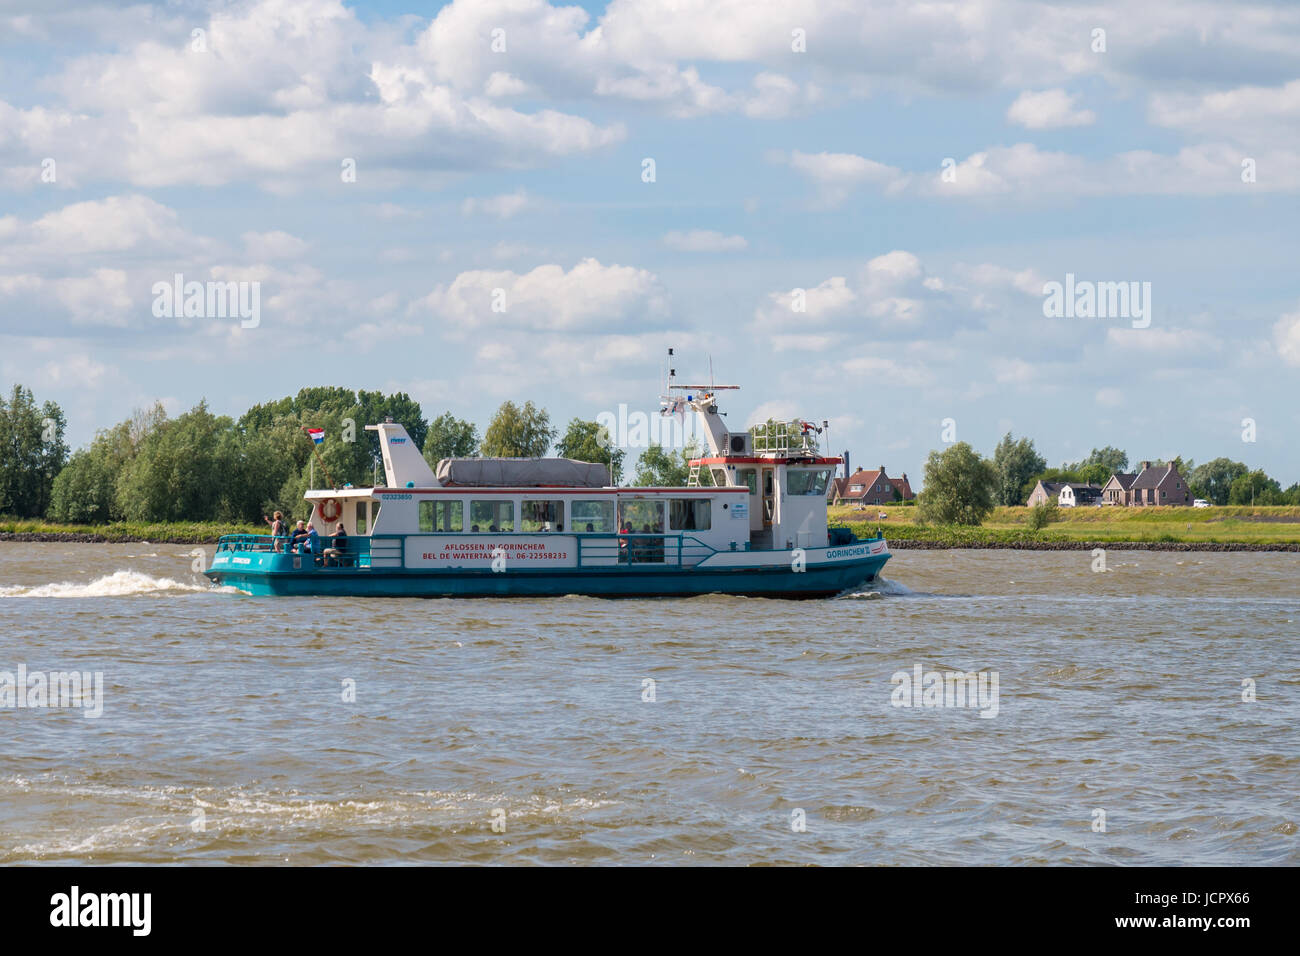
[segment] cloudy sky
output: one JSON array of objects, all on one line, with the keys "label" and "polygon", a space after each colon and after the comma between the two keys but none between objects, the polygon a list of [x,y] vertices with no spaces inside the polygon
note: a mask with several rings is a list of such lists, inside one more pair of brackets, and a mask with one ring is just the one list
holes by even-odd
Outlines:
[{"label": "cloudy sky", "polygon": [[[432,416],[446,409],[483,425],[504,398],[537,400],[560,422],[619,408],[656,409],[665,348],[675,346],[679,373],[741,384],[731,422],[775,414],[831,420],[834,448],[851,448],[855,463],[916,475],[951,417],[958,437],[989,453],[1003,431],[1030,435],[1053,465],[1111,443],[1137,458],[1230,456],[1263,467],[1287,485],[1300,479],[1300,276],[1296,275],[1300,174],[1300,8],[1292,3],[1092,3],[640,0],[553,6],[543,1],[297,0],[0,0],[0,375],[64,406],[74,446],[157,398],[179,412],[203,398],[226,414],[319,383],[411,392]],[[155,316],[153,286],[181,273],[187,281],[260,282],[261,324],[245,329],[236,318]],[[1151,320],[1044,316],[1044,285],[1075,281],[1151,283]],[[1255,419],[1257,442],[1242,442],[1242,419]]]}]

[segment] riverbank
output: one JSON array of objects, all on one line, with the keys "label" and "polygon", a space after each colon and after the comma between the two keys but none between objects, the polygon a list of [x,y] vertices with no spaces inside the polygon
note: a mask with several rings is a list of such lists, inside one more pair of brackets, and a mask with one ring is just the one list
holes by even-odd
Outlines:
[{"label": "riverbank", "polygon": [[165,522],[151,523],[117,522],[104,525],[58,525],[44,522],[13,520],[0,520],[0,542],[149,543],[184,544],[198,545],[215,544],[221,535],[270,533],[268,527],[241,524],[224,524],[204,522]]},{"label": "riverbank", "polygon": [[[872,537],[878,530],[886,536],[892,550],[954,550],[977,549],[1055,551],[1110,549],[1189,552],[1300,552],[1300,540],[1281,535],[1255,535],[1242,540],[1219,540],[1188,536],[1184,538],[1161,530],[1142,536],[1125,537],[1116,533],[1082,537],[1053,525],[1044,531],[987,526],[968,528],[932,528],[894,520],[871,522],[834,520],[831,525],[848,527],[858,538]],[[222,525],[203,523],[161,523],[147,524],[117,523],[100,526],[61,526],[35,522],[0,522],[0,542],[135,543],[190,545],[214,545],[222,534],[255,534],[267,532],[253,525]]]},{"label": "riverbank", "polygon": [[886,506],[865,511],[841,507],[830,509],[830,524],[850,528],[859,538],[882,532],[896,549],[952,549],[979,548],[1041,550],[1090,550],[1094,548],[1122,548],[1181,551],[1300,551],[1300,507],[1275,507],[1224,506],[1199,509],[1180,507],[1120,508],[1116,507],[1059,509],[1056,519],[1040,530],[1029,529],[1030,508],[1000,507],[979,527],[933,527],[916,524],[916,507]]}]

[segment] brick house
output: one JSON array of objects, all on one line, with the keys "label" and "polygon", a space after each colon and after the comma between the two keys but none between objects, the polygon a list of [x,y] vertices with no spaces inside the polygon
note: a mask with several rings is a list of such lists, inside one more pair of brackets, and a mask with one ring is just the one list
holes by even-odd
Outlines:
[{"label": "brick house", "polygon": [[1114,473],[1102,489],[1102,502],[1107,505],[1126,506],[1130,503],[1129,490],[1137,477],[1137,473]]},{"label": "brick house", "polygon": [[892,479],[886,474],[885,467],[872,470],[858,470],[848,477],[834,479],[830,491],[832,504],[873,505],[893,504],[901,500],[911,500],[915,497],[905,472],[900,479]]},{"label": "brick house", "polygon": [[1026,503],[1030,507],[1040,504],[1045,504],[1050,500],[1054,500],[1058,498],[1061,489],[1065,486],[1066,482],[1044,481],[1040,479],[1032,491]]},{"label": "brick house", "polygon": [[1191,505],[1192,499],[1187,482],[1172,463],[1153,468],[1151,462],[1141,462],[1142,469],[1128,488],[1126,504],[1132,506],[1154,506],[1161,505],[1176,506]]}]

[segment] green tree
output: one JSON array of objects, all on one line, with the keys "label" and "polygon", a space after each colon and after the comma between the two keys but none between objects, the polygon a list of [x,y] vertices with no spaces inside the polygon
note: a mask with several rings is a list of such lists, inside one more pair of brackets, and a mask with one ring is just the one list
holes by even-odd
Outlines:
[{"label": "green tree", "polygon": [[1025,500],[1020,491],[1025,483],[1042,471],[1046,466],[1046,460],[1036,451],[1032,440],[1024,436],[1016,442],[1009,431],[996,446],[993,462],[997,475],[997,500],[999,504],[1007,506],[1019,505]]},{"label": "green tree", "polygon": [[1220,457],[1199,466],[1188,476],[1190,489],[1194,497],[1201,498],[1215,505],[1226,505],[1229,501],[1229,496],[1233,483],[1242,476],[1248,474],[1249,470],[1245,464]]},{"label": "green tree", "polygon": [[232,419],[212,415],[204,400],[190,411],[155,428],[143,439],[134,458],[126,463],[117,480],[117,498],[127,520],[153,521],[204,520],[229,520],[247,516],[240,500],[242,465],[239,437]]},{"label": "green tree", "polygon": [[1270,505],[1280,503],[1283,495],[1279,482],[1271,478],[1261,469],[1238,476],[1231,484],[1227,503],[1233,505]]},{"label": "green tree", "polygon": [[1090,465],[1100,465],[1105,471],[1108,480],[1110,476],[1116,473],[1124,473],[1128,466],[1128,458],[1127,453],[1120,449],[1110,446],[1100,449],[1094,448],[1086,458],[1079,462],[1067,464],[1065,470],[1078,472]]},{"label": "green tree", "polygon": [[549,414],[528,401],[521,407],[510,401],[506,401],[498,409],[488,427],[482,445],[482,453],[485,457],[536,458],[545,456],[557,434],[556,430],[551,427]]},{"label": "green tree", "polygon": [[432,469],[436,470],[438,463],[445,458],[465,458],[474,456],[478,451],[480,440],[476,427],[473,423],[458,419],[448,412],[441,415],[430,422],[422,454]]},{"label": "green tree", "polygon": [[942,452],[932,451],[925,464],[924,489],[918,497],[918,520],[924,523],[946,525],[979,525],[995,508],[995,494],[998,484],[998,474],[993,462],[983,458],[965,441],[952,445]]},{"label": "green tree", "polygon": [[1030,530],[1040,530],[1053,521],[1060,518],[1060,507],[1056,498],[1051,498],[1044,502],[1040,502],[1031,507],[1028,517],[1027,524]]},{"label": "green tree", "polygon": [[1100,486],[1104,486],[1115,472],[1103,464],[1098,462],[1083,465],[1076,470],[1080,481]]},{"label": "green tree", "polygon": [[46,514],[54,480],[68,459],[68,449],[64,441],[65,418],[60,406],[49,401],[38,407],[31,390],[16,384],[8,401],[0,395],[0,512],[22,517],[38,517]]},{"label": "green tree", "polygon": [[695,449],[690,446],[679,451],[673,451],[656,444],[652,444],[639,455],[633,481],[634,487],[680,487],[686,485],[690,469],[689,462],[695,455]]},{"label": "green tree", "polygon": [[626,452],[622,449],[614,447],[607,428],[594,421],[584,421],[574,417],[569,424],[564,435],[557,444],[557,452],[563,457],[581,461],[604,464],[608,470],[613,484],[618,485]]}]

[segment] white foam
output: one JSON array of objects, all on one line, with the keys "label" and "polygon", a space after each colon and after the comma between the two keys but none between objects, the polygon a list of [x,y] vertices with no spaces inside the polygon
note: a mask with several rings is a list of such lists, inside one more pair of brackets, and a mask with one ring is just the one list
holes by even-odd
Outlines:
[{"label": "white foam", "polygon": [[231,593],[237,592],[235,588],[214,588],[210,585],[183,582],[168,578],[161,578],[130,570],[120,570],[87,583],[69,582],[53,583],[34,586],[0,586],[0,597],[77,598],[130,596],[171,591],[192,592],[206,592],[214,590]]},{"label": "white foam", "polygon": [[839,597],[848,599],[871,600],[880,599],[886,597],[911,596],[928,596],[921,592],[916,592],[902,584],[878,576],[873,582],[861,586],[860,590],[842,592]]}]

